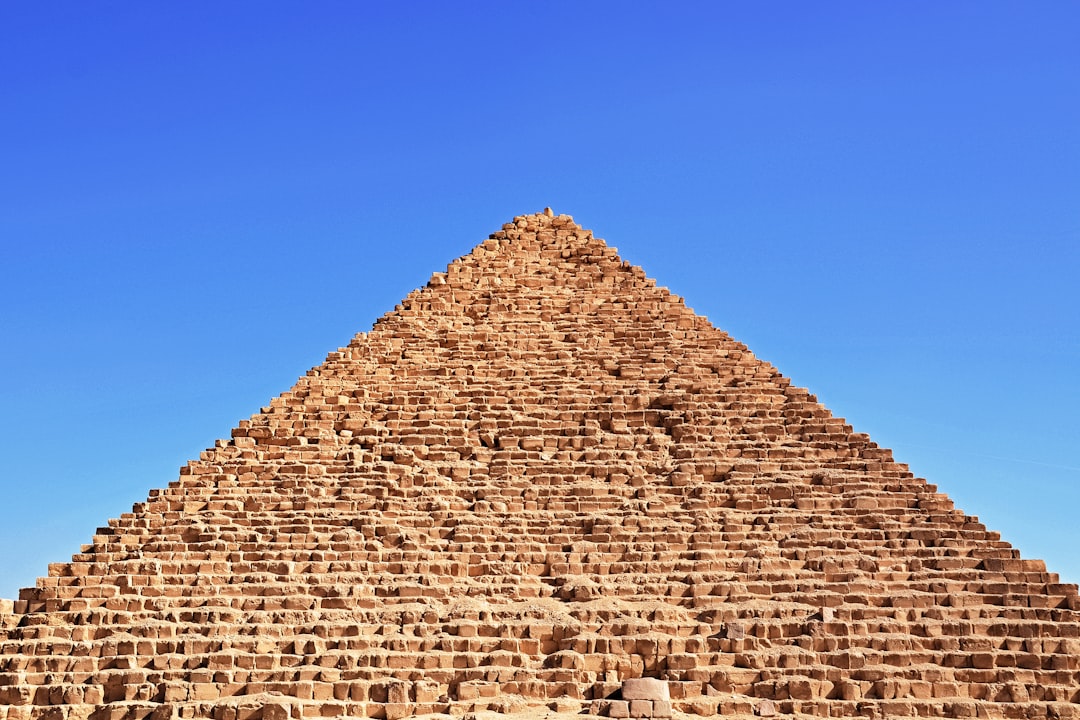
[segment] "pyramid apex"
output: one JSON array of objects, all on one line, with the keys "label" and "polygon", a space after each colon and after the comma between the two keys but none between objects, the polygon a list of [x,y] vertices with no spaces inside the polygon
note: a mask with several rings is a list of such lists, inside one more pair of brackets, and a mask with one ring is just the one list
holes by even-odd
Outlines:
[{"label": "pyramid apex", "polygon": [[551,207],[545,207],[542,211],[523,215],[515,216],[514,221],[526,219],[530,219],[539,221],[543,223],[549,223],[554,220],[572,220],[572,216],[564,214],[556,214]]},{"label": "pyramid apex", "polygon": [[[584,228],[574,221],[572,215],[562,214],[555,215],[549,207],[541,212],[514,216],[511,221],[503,224],[501,230],[490,235],[489,239],[500,240],[517,238],[523,233],[543,233],[547,244],[563,241],[571,237],[590,242],[604,242],[598,238],[595,238],[590,230]],[[550,231],[554,231],[555,235],[550,235]]]}]

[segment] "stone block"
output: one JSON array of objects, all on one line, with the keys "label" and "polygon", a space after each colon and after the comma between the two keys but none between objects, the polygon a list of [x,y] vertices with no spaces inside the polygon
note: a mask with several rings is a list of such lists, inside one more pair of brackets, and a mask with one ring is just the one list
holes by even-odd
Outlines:
[{"label": "stone block", "polygon": [[438,683],[430,681],[418,681],[413,685],[417,703],[433,703],[437,701],[440,695]]},{"label": "stone block", "polygon": [[383,705],[386,720],[401,720],[412,715],[413,706],[409,703],[397,703],[391,702]]},{"label": "stone block", "polygon": [[390,704],[404,704],[409,702],[409,689],[407,684],[403,682],[395,682],[387,685],[387,702]]},{"label": "stone block", "polygon": [[268,703],[262,707],[262,720],[290,720],[291,716],[291,710],[290,705],[273,703]]},{"label": "stone block", "polygon": [[653,700],[670,701],[671,697],[667,682],[656,678],[631,678],[623,681],[622,686],[622,699],[627,700]]},{"label": "stone block", "polygon": [[670,701],[658,700],[654,700],[652,703],[652,711],[654,717],[663,718],[669,718],[673,716],[673,710],[672,704]]},{"label": "stone block", "polygon": [[775,717],[778,713],[775,703],[770,700],[763,700],[756,705],[754,709],[755,714],[761,717]]},{"label": "stone block", "polygon": [[556,712],[563,714],[576,713],[581,710],[581,704],[580,700],[568,697],[559,697],[549,702],[549,707]]}]

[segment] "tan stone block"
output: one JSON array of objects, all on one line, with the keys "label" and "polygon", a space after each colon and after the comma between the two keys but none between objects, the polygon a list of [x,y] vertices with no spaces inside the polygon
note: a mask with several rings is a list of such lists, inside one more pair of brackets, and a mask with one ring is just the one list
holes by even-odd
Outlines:
[{"label": "tan stone block", "polygon": [[409,702],[409,689],[407,684],[403,682],[395,682],[387,685],[387,702],[390,704],[404,704]]},{"label": "tan stone block", "polygon": [[766,699],[757,704],[754,709],[755,714],[761,717],[775,717],[778,713],[775,703]]},{"label": "tan stone block", "polygon": [[631,718],[648,718],[653,716],[653,701],[644,699],[633,699],[629,701],[629,713]]},{"label": "tan stone block", "polygon": [[549,708],[560,714],[576,713],[581,710],[581,703],[579,699],[568,697],[560,697],[553,700],[549,703]]},{"label": "tan stone block", "polygon": [[409,703],[387,703],[383,705],[386,720],[401,720],[408,717],[412,714],[413,706]]},{"label": "tan stone block", "polygon": [[654,678],[631,678],[623,681],[622,688],[622,699],[627,700],[656,700],[669,701],[671,697],[668,682]]},{"label": "tan stone block", "polygon": [[440,689],[438,683],[430,681],[417,681],[414,685],[415,699],[417,703],[433,703],[437,701],[440,695]]},{"label": "tan stone block", "polygon": [[672,703],[670,701],[658,700],[652,701],[653,717],[668,718],[672,717],[673,711]]}]

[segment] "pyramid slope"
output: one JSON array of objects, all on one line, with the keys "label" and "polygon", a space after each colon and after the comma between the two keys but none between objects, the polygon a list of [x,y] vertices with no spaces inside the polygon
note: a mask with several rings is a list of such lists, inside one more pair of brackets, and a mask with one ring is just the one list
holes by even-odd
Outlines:
[{"label": "pyramid slope", "polygon": [[57,563],[0,618],[0,718],[383,717],[490,710],[513,713],[553,701],[596,708],[629,677],[667,679],[676,709],[702,715],[777,712],[824,716],[1080,717],[1080,602],[1076,589],[1016,551],[816,401],[566,217],[542,214],[519,217],[433,279],[214,447],[182,469],[179,479],[104,528],[68,563]]}]

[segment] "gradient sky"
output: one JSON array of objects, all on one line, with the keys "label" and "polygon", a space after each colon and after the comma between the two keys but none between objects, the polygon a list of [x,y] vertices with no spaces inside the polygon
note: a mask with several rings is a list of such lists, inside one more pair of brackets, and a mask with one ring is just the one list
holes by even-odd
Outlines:
[{"label": "gradient sky", "polygon": [[179,468],[393,306],[509,219],[547,207],[569,214],[819,399],[1018,547],[1070,582],[1080,582],[1080,377],[1080,3],[892,3],[483,3],[8,3],[0,7],[0,484],[0,597],[11,597],[90,541],[94,530],[177,477]]}]

